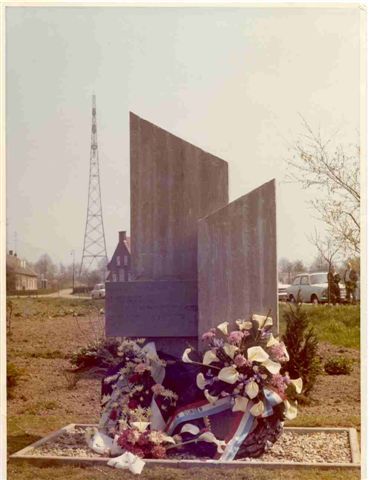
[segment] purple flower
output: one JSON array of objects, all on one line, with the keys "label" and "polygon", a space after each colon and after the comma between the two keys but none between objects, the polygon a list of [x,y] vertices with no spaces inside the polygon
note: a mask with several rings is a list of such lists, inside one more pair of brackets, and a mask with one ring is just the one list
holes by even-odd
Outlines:
[{"label": "purple flower", "polygon": [[242,331],[233,331],[229,334],[228,338],[228,342],[234,345],[239,345],[244,335]]},{"label": "purple flower", "polygon": [[219,348],[223,347],[224,343],[223,339],[214,338],[213,343],[213,345],[217,348]]}]

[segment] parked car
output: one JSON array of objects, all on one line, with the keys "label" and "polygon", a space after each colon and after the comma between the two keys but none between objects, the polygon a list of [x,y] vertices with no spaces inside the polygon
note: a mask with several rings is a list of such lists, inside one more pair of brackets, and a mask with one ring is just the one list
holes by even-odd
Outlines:
[{"label": "parked car", "polygon": [[[328,302],[328,289],[327,272],[320,272],[316,273],[306,273],[298,275],[294,278],[293,283],[287,289],[288,301],[294,302],[298,300],[299,295],[301,302],[307,302],[316,304]],[[345,286],[341,283],[339,284],[340,290],[340,296],[342,301],[345,301],[346,295]]]},{"label": "parked car", "polygon": [[287,284],[284,284],[279,282],[278,285],[278,300],[281,301],[287,301],[288,297],[287,292],[287,288],[291,285]]},{"label": "parked car", "polygon": [[91,292],[91,297],[92,299],[105,298],[105,284],[96,284]]}]

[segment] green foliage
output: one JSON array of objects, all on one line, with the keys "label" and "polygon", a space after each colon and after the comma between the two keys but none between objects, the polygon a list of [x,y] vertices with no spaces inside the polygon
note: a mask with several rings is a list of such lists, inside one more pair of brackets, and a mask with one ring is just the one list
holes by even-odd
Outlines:
[{"label": "green foliage", "polygon": [[318,339],[309,321],[307,313],[299,303],[293,306],[289,305],[289,310],[285,311],[284,315],[286,323],[286,331],[282,338],[288,351],[290,357],[289,361],[285,364],[284,370],[287,371],[292,379],[302,377],[303,385],[302,395],[308,396],[314,386],[317,377],[321,372],[321,366],[318,354]]},{"label": "green foliage", "polygon": [[325,362],[324,369],[327,374],[332,375],[348,375],[352,372],[353,368],[353,362],[352,360],[342,356],[334,356],[336,357],[331,357]]},{"label": "green foliage", "polygon": [[106,369],[117,364],[121,360],[117,353],[118,347],[120,344],[119,340],[113,339],[101,338],[100,340],[91,342],[84,347],[82,347],[72,354],[70,360],[73,366],[77,367],[80,369],[88,369],[96,367]]}]

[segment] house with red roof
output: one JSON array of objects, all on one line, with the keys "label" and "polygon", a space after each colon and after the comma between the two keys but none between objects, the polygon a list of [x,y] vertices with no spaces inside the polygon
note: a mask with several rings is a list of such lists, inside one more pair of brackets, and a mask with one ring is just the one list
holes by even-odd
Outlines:
[{"label": "house with red roof", "polygon": [[131,262],[130,237],[127,238],[126,231],[119,231],[119,240],[116,248],[111,260],[110,261],[107,266],[108,272],[109,272],[106,279],[107,282],[125,282],[129,281]]}]

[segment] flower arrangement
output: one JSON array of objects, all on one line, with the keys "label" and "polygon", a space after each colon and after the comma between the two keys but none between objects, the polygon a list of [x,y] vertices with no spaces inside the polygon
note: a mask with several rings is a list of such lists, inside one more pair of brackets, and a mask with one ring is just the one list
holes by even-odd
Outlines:
[{"label": "flower arrangement", "polygon": [[235,322],[238,329],[229,332],[229,322],[224,322],[204,333],[202,339],[208,348],[203,355],[202,362],[196,362],[190,358],[191,348],[186,349],[181,360],[187,363],[200,363],[203,367],[203,371],[197,374],[197,385],[204,393],[205,398],[212,404],[221,398],[230,397],[232,401],[232,411],[250,412],[254,417],[267,416],[271,406],[284,402],[284,414],[286,419],[293,419],[297,414],[296,405],[290,404],[289,400],[294,390],[299,394],[302,390],[302,379],[291,379],[288,374],[282,375],[280,371],[283,363],[289,360],[289,356],[284,344],[272,335],[271,329],[273,322],[271,316],[252,315],[251,319],[240,319]]},{"label": "flower arrangement", "polygon": [[161,459],[166,458],[166,447],[170,444],[174,444],[175,442],[173,438],[165,434],[164,432],[155,430],[148,430],[149,422],[135,422],[130,426],[132,427],[122,430],[117,440],[118,445],[124,450],[132,453],[142,458],[152,458]]},{"label": "flower arrangement", "polygon": [[[270,316],[253,315],[248,319],[240,319],[235,322],[236,328],[231,331],[229,322],[224,322],[204,333],[202,337],[206,350],[197,360],[191,347],[184,351],[181,361],[186,364],[195,364],[197,373],[193,400],[177,407],[177,403],[183,389],[187,388],[186,384],[179,385],[176,393],[166,387],[165,372],[166,362],[159,358],[152,342],[143,347],[144,340],[124,340],[117,351],[122,363],[103,381],[102,412],[98,431],[88,433],[88,440],[92,447],[113,456],[120,454],[115,464],[121,468],[129,466],[136,474],[143,466],[142,458],[165,459],[171,450],[222,459],[227,461],[235,458],[244,441],[257,424],[262,428],[267,417],[273,418],[275,406],[279,405],[277,420],[292,419],[297,415],[297,407],[291,400],[302,391],[302,378],[291,379],[287,373],[281,374],[282,365],[289,360],[289,355],[283,342],[273,336],[272,329],[273,322]],[[227,435],[228,441],[216,437],[212,431],[210,417],[231,409],[237,418]],[[174,372],[179,368],[179,361],[172,361]],[[202,390],[205,399],[200,398]]]},{"label": "flower arrangement", "polygon": [[145,340],[141,339],[135,341],[125,339],[118,348],[118,354],[121,358],[121,368],[115,373],[105,378],[103,387],[106,392],[101,398],[102,413],[99,428],[112,437],[128,429],[135,422],[150,422],[153,416],[152,407],[154,399],[161,414],[168,414],[175,408],[178,397],[175,393],[160,384],[164,377],[166,363],[157,356],[155,349],[149,345],[141,347]]}]

